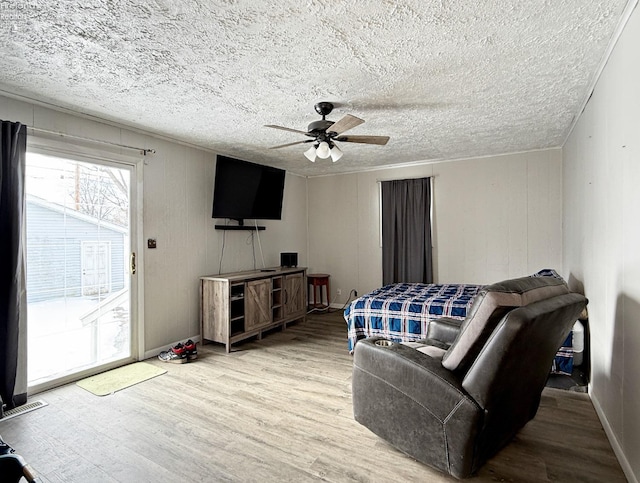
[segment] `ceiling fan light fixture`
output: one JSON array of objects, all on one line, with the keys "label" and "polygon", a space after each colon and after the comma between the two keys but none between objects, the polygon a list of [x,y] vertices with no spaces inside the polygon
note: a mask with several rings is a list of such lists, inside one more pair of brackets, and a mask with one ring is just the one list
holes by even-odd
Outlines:
[{"label": "ceiling fan light fixture", "polygon": [[324,159],[328,158],[330,155],[330,149],[329,145],[325,140],[318,145],[316,152],[316,154],[319,158]]},{"label": "ceiling fan light fixture", "polygon": [[330,151],[330,155],[333,162],[335,162],[339,160],[343,155],[343,153],[338,147],[334,145],[334,146]]},{"label": "ceiling fan light fixture", "polygon": [[308,150],[304,152],[304,156],[308,158],[311,162],[315,162],[316,156],[316,150],[315,146],[311,146]]}]

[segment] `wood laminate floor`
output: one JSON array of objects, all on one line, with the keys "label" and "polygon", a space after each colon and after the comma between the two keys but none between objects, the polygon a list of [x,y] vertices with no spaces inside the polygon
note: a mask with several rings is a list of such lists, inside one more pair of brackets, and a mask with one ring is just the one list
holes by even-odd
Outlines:
[{"label": "wood laminate floor", "polygon": [[[223,345],[199,345],[199,360],[181,365],[163,363],[154,358],[148,362],[167,368],[169,373],[102,398],[71,384],[37,395],[32,399],[43,399],[49,406],[0,422],[0,435],[30,463],[43,482],[171,482],[176,481],[305,482],[310,481],[433,482],[456,481],[400,453],[353,420],[351,402],[351,376],[352,358],[347,352],[346,327],[340,312],[309,316],[306,321],[234,347],[232,354],[226,354]],[[541,482],[548,481],[613,482],[625,480],[587,394],[546,388],[538,415],[518,434],[515,440],[485,465],[472,481]]]}]

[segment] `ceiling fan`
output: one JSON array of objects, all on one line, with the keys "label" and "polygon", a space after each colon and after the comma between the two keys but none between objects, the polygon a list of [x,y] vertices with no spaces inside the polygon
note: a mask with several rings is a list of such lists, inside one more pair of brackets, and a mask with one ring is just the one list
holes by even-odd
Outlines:
[{"label": "ceiling fan", "polygon": [[334,105],[329,102],[318,102],[314,107],[317,113],[322,116],[322,120],[314,121],[308,125],[307,131],[303,131],[275,125],[264,125],[266,127],[298,133],[313,138],[305,140],[274,146],[268,149],[276,149],[304,143],[313,143],[312,147],[303,154],[314,163],[317,156],[324,159],[331,157],[334,162],[341,158],[343,153],[335,144],[335,142],[348,142],[368,144],[385,145],[390,138],[386,136],[348,135],[341,134],[365,122],[364,120],[348,114],[336,122],[327,120],[326,116],[332,112]]}]

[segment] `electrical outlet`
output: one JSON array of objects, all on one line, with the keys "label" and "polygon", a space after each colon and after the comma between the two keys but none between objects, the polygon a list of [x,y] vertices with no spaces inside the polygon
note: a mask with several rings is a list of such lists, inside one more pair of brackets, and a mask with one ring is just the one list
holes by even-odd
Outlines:
[{"label": "electrical outlet", "polygon": [[339,287],[336,291],[336,295],[339,296],[343,293],[342,292],[340,288]]}]

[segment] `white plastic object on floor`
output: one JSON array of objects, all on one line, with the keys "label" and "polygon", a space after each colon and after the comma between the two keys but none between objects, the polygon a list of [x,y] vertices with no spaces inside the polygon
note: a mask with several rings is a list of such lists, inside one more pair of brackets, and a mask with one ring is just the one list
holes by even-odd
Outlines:
[{"label": "white plastic object on floor", "polygon": [[573,351],[573,365],[577,366],[581,365],[583,361],[584,341],[584,326],[580,321],[576,321],[573,327],[573,337],[572,341]]}]

